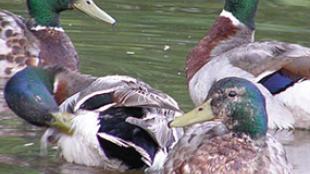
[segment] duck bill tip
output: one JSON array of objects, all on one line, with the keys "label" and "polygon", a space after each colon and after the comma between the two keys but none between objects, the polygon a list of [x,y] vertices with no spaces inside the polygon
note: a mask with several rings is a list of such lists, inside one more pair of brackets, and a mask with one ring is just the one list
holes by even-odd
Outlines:
[{"label": "duck bill tip", "polygon": [[96,19],[103,21],[112,25],[114,25],[116,24],[116,20],[103,10],[98,7],[93,1],[94,0],[77,0],[73,3],[73,7],[79,10]]}]

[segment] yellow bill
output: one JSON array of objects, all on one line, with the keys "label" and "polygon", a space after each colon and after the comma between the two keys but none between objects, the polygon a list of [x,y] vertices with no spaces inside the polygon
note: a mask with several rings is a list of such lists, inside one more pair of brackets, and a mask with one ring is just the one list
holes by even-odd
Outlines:
[{"label": "yellow bill", "polygon": [[60,113],[62,112],[59,112],[51,114],[53,118],[53,120],[49,125],[52,127],[56,128],[60,131],[69,135],[72,135],[73,133],[72,124],[72,120],[74,116],[71,114],[66,112]]},{"label": "yellow bill", "polygon": [[116,22],[114,18],[113,18],[108,14],[97,6],[93,1],[94,0],[76,0],[73,4],[73,6],[83,12],[92,17],[103,21],[111,24],[115,24]]},{"label": "yellow bill", "polygon": [[206,121],[213,120],[215,117],[212,111],[211,106],[211,100],[208,100],[208,101],[198,107],[197,107],[191,111],[179,117],[178,117],[170,123],[170,126],[173,127],[183,127],[191,125],[197,123],[205,122]]}]

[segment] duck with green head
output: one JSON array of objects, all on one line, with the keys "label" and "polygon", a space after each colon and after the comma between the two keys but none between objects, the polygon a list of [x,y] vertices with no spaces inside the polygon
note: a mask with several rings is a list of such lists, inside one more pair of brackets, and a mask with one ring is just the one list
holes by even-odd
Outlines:
[{"label": "duck with green head", "polygon": [[0,78],[11,77],[16,72],[24,68],[29,65],[35,66],[58,65],[58,64],[74,70],[79,70],[79,60],[78,55],[69,37],[64,32],[60,25],[60,13],[66,10],[78,9],[95,18],[111,24],[115,23],[114,19],[98,7],[96,5],[92,0],[26,0],[30,19],[26,20],[7,11],[0,11]]},{"label": "duck with green head", "polygon": [[309,105],[310,97],[310,72],[310,49],[299,45],[276,41],[254,41],[255,27],[255,15],[258,4],[258,0],[225,0],[224,9],[207,34],[190,53],[187,58],[186,71],[188,86],[191,97],[195,105],[199,105],[204,102],[213,83],[225,77],[233,76],[245,78],[253,82],[261,91],[266,98],[267,112],[269,116],[269,128],[282,128],[287,129],[292,127],[310,129],[310,109]]},{"label": "duck with green head", "polygon": [[184,135],[176,145],[172,151],[168,156],[164,168],[164,174],[186,174],[190,173],[219,174],[265,174],[269,173],[278,174],[285,174],[292,173],[292,169],[286,158],[285,150],[280,143],[267,133],[268,125],[267,126],[268,118],[265,106],[265,100],[259,89],[253,84],[247,80],[235,77],[231,77],[220,80],[213,84],[205,103],[184,115],[175,119],[175,120],[169,124],[173,127],[183,127],[188,126]]},{"label": "duck with green head", "polygon": [[131,169],[137,169],[148,168],[148,170],[156,170],[162,167],[165,158],[168,152],[182,134],[182,129],[172,129],[168,127],[168,122],[173,120],[181,111],[175,100],[168,95],[160,91],[154,89],[147,84],[132,77],[116,75],[112,76],[96,77],[81,74],[64,68],[56,67],[41,68],[37,67],[28,67],[16,73],[7,83],[4,90],[5,99],[9,107],[20,117],[34,125],[48,128],[42,138],[42,144],[44,148],[48,143],[55,143],[61,148],[61,157],[69,162],[90,166],[96,166],[105,168],[111,170],[123,171]]}]

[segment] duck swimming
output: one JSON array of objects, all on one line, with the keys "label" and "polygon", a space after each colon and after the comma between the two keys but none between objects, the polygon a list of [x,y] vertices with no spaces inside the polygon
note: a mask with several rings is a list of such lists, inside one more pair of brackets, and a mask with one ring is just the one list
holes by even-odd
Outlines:
[{"label": "duck swimming", "polygon": [[0,11],[0,73],[0,77],[5,78],[11,77],[13,74],[29,65],[36,66],[57,65],[61,65],[72,70],[79,70],[79,57],[70,39],[60,26],[60,13],[74,8],[84,12],[88,15],[111,24],[115,23],[114,19],[95,5],[94,0],[26,0],[30,19],[26,20],[8,11]]},{"label": "duck swimming", "polygon": [[292,173],[292,168],[286,158],[286,154],[282,145],[267,133],[268,125],[268,119],[265,104],[265,100],[259,89],[254,84],[247,80],[234,77],[229,77],[220,80],[212,85],[208,96],[206,102],[196,108],[188,113],[176,119],[169,124],[173,127],[183,127],[187,126],[185,133],[168,156],[164,168],[164,174],[184,174],[193,173],[216,174],[283,174]]},{"label": "duck swimming", "polygon": [[54,143],[58,145],[61,150],[61,156],[68,162],[90,166],[97,166],[112,170],[123,171],[131,169],[138,169],[150,167],[147,170],[156,170],[161,168],[168,152],[183,133],[182,129],[169,128],[168,123],[181,113],[178,104],[170,96],[152,88],[147,84],[141,81],[128,76],[113,75],[115,76],[94,77],[87,75],[83,75],[79,73],[65,68],[57,67],[38,68],[29,66],[15,74],[7,83],[4,91],[5,99],[9,107],[20,117],[34,125],[48,128],[42,138],[42,143],[44,147],[49,143]]},{"label": "duck swimming", "polygon": [[206,98],[211,87],[215,82],[223,78],[231,76],[241,77],[254,82],[265,96],[268,115],[270,116],[268,124],[269,128],[295,128],[310,129],[310,109],[309,105],[310,99],[310,83],[309,79],[310,59],[310,49],[300,45],[276,41],[254,41],[255,27],[255,15],[258,3],[258,0],[225,0],[225,4],[223,10],[207,34],[189,54],[186,63],[186,74],[190,95],[195,105],[199,105],[205,102]]}]

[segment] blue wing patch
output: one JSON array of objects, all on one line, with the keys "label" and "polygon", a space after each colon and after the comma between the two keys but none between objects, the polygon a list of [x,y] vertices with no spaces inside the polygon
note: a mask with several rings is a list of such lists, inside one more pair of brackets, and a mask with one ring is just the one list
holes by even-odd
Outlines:
[{"label": "blue wing patch", "polygon": [[293,74],[283,69],[280,69],[280,70],[273,73],[265,77],[258,82],[260,83],[269,90],[271,94],[275,95],[280,93],[288,88],[292,86],[297,82],[303,79],[303,77]]}]

